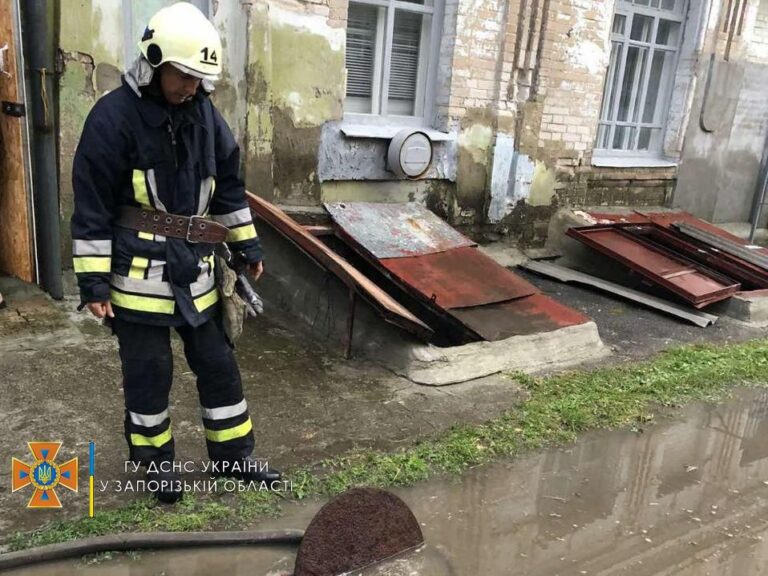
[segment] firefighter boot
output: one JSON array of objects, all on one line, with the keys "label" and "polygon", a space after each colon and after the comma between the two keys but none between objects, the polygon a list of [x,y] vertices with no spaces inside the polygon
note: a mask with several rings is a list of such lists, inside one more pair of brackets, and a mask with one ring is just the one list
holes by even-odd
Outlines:
[{"label": "firefighter boot", "polygon": [[216,468],[217,472],[213,476],[220,477],[232,477],[245,482],[255,482],[259,483],[266,482],[270,487],[273,482],[282,480],[282,473],[269,467],[267,462],[258,460],[249,456],[243,459],[231,462],[218,462]]},{"label": "firefighter boot", "polygon": [[183,498],[183,487],[180,474],[174,471],[153,470],[147,472],[146,476],[147,486],[157,500],[165,504],[173,504],[179,501]]}]

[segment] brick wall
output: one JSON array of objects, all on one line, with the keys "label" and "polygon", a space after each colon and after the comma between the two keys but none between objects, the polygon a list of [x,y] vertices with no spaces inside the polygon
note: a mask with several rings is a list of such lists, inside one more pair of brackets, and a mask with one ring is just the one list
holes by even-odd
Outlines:
[{"label": "brick wall", "polygon": [[751,30],[750,39],[747,51],[747,59],[753,63],[768,64],[768,0],[758,0],[759,4],[756,11],[753,27]]},{"label": "brick wall", "polygon": [[[670,203],[677,180],[676,168],[602,168],[593,165],[593,152],[610,49],[610,30],[616,0],[446,0],[435,94],[437,127],[457,133],[457,208],[460,213],[465,206],[475,222],[483,221],[493,177],[509,178],[496,188],[514,190],[506,211],[520,221],[529,205],[539,219],[563,204],[649,205]],[[728,51],[731,58],[747,57],[752,61],[768,61],[768,0],[749,0],[744,9],[742,34],[729,34],[725,27],[727,0],[713,0],[712,10],[704,0],[692,0],[673,94],[664,148],[669,157],[680,157],[694,91],[701,88],[701,55],[714,49],[721,59]],[[345,28],[348,0],[305,1],[307,9],[327,15],[330,26]],[[506,147],[513,143],[515,159],[507,166],[497,166],[502,135]],[[514,174],[517,156],[524,156],[531,175],[528,181]]]}]

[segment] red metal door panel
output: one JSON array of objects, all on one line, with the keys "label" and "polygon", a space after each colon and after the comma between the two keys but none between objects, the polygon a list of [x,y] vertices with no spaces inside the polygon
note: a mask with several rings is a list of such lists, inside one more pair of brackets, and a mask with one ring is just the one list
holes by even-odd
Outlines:
[{"label": "red metal door panel", "polygon": [[[684,211],[676,212],[659,212],[655,213],[645,212],[638,212],[653,223],[664,227],[671,228],[673,224],[681,223],[685,223],[696,227],[727,240],[734,242],[740,245],[747,245],[744,239],[734,235],[719,227],[711,223],[696,217]],[[757,251],[768,255],[768,249],[763,248]]]},{"label": "red metal door panel", "polygon": [[343,203],[325,205],[337,226],[336,235],[360,256],[391,280],[397,288],[418,299],[439,316],[457,320],[478,337],[492,341],[516,335],[545,332],[590,321],[585,316],[541,294],[536,287],[482,253],[473,243],[423,207],[412,204],[386,204]]},{"label": "red metal door panel", "polygon": [[747,287],[760,289],[768,287],[768,271],[713,247],[710,245],[691,238],[670,227],[662,226],[654,223],[642,227],[642,234],[655,243],[700,263],[741,283],[743,289]]},{"label": "red metal door panel", "polygon": [[525,298],[482,306],[450,310],[450,314],[487,341],[496,341],[515,336],[549,332],[565,327],[583,324],[589,322],[589,318],[543,294],[539,293]]},{"label": "red metal door panel", "polygon": [[741,287],[738,283],[724,283],[707,275],[689,263],[658,251],[636,239],[616,227],[597,226],[584,228],[570,228],[567,234],[636,271],[651,281],[672,291],[698,308],[731,296]]},{"label": "red metal door panel", "polygon": [[443,309],[451,309],[477,306],[521,298],[534,294],[537,290],[533,285],[495,262],[474,247],[463,247],[439,253],[403,258],[392,258],[380,260],[381,265],[407,285],[418,292],[426,299]]}]

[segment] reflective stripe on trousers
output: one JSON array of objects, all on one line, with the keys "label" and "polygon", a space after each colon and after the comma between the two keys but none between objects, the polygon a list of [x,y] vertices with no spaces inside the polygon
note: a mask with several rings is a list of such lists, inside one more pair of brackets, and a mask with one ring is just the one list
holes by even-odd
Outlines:
[{"label": "reflective stripe on trousers", "polygon": [[[170,328],[128,322],[118,318],[113,319],[113,331],[118,339],[122,366],[126,413],[125,418],[125,433],[131,460],[147,465],[151,461],[168,461],[174,459],[174,446],[168,402],[173,372],[173,361],[170,343]],[[216,461],[237,461],[251,454],[254,444],[251,419],[243,395],[239,369],[217,317],[196,328],[185,326],[175,328],[182,339],[188,364],[196,375],[209,458]]]}]

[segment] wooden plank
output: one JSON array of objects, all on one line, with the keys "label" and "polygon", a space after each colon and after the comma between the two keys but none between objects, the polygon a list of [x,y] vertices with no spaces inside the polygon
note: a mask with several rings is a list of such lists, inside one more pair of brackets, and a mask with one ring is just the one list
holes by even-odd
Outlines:
[{"label": "wooden plank", "polygon": [[318,225],[306,225],[302,227],[307,231],[307,232],[316,237],[329,236],[334,236],[334,230],[332,226]]},{"label": "wooden plank", "polygon": [[385,320],[426,340],[432,336],[434,331],[348,262],[334,252],[279,208],[254,194],[247,192],[249,206],[253,213],[287,238],[303,252],[315,261],[338,277],[341,281],[371,304]]},{"label": "wooden plank", "polygon": [[[16,276],[28,282],[35,281],[34,266],[32,249],[30,204],[27,196],[25,142],[23,136],[24,117],[16,117],[0,114],[0,271]],[[0,101],[20,102],[24,100],[18,77],[15,14],[12,0],[0,0],[0,45],[6,42],[8,47],[4,54],[5,68],[9,75],[0,74]]]}]

